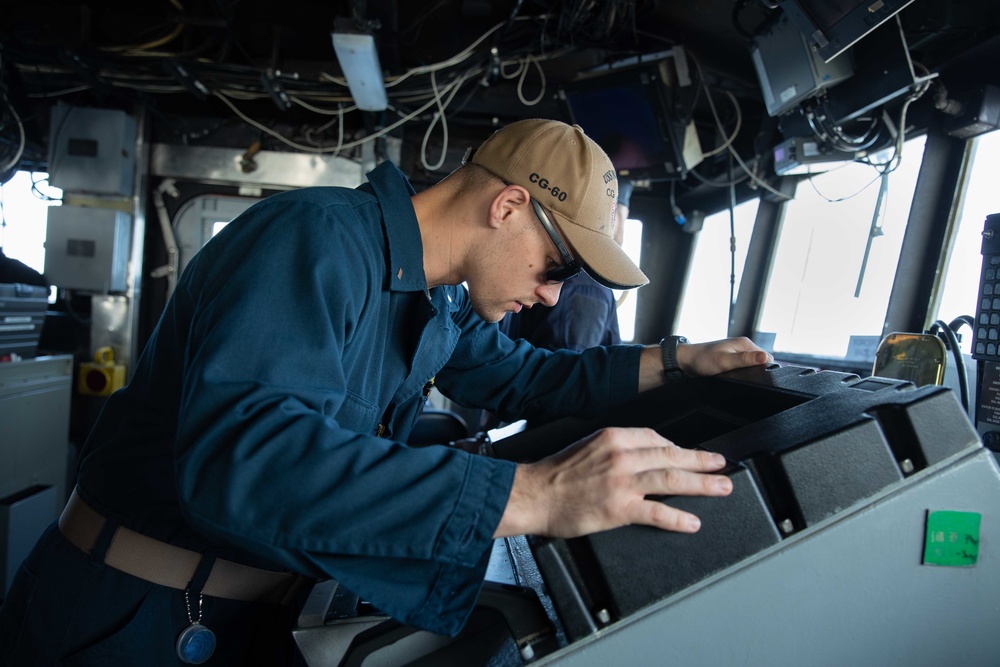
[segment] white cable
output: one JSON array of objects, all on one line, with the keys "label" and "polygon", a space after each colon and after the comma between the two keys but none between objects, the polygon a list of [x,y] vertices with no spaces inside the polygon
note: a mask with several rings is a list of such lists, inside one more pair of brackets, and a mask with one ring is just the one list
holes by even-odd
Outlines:
[{"label": "white cable", "polygon": [[[335,118],[315,129],[315,132],[318,134],[323,132],[331,126],[334,122],[338,122],[338,139],[336,149],[332,154],[334,156],[338,155],[343,144],[344,134],[344,113],[339,113]],[[313,139],[313,130],[310,128],[306,128],[306,138],[317,147],[320,147],[320,143]]]},{"label": "white cable", "polygon": [[[397,77],[385,80],[384,84],[387,89],[395,86],[413,75],[431,73],[460,63],[469,58],[476,47],[484,40],[508,22],[504,21],[497,24],[490,29],[468,47],[452,57],[434,64],[414,68]],[[347,85],[346,79],[339,78],[324,72],[320,77],[346,87]],[[519,17],[514,20],[522,20],[530,17]]]},{"label": "white cable", "polygon": [[327,81],[335,83],[344,87],[348,87],[346,79],[339,78],[329,74],[330,73],[323,72],[319,73],[321,78]]},{"label": "white cable", "polygon": [[[233,112],[245,122],[270,135],[289,146],[309,153],[332,153],[358,146],[369,140],[377,138],[388,133],[412,119],[436,104],[436,100],[432,99],[431,101],[390,125],[376,132],[361,139],[346,143],[339,147],[331,148],[318,148],[297,143],[254,120],[243,113],[221,92],[216,91],[214,95],[230,108]],[[481,72],[481,68],[466,73],[459,81],[463,81],[470,76]]]},{"label": "white cable", "polygon": [[[501,61],[499,73],[501,77],[509,80],[518,77],[526,67],[526,62],[518,58],[513,61]],[[511,62],[516,62],[518,65],[518,70],[507,74],[506,66]]]},{"label": "white cable", "polygon": [[[530,53],[526,57],[522,73],[517,86],[517,92],[519,100],[526,106],[532,106],[540,102],[543,98],[546,92],[547,85],[545,76],[539,62]],[[523,94],[523,86],[528,70],[528,63],[534,63],[535,66],[540,76],[541,82],[541,90],[539,94],[535,99],[530,101],[526,99]]]},{"label": "white cable", "polygon": [[726,139],[724,143],[708,152],[703,153],[703,158],[711,157],[720,153],[728,149],[732,144],[741,129],[742,117],[741,108],[735,96],[730,91],[722,91],[729,97],[733,104],[736,112],[736,123],[733,131],[730,136]]},{"label": "white cable", "polygon": [[904,102],[901,108],[900,113],[899,124],[897,129],[893,155],[890,159],[883,163],[875,163],[865,159],[866,163],[879,170],[879,167],[884,167],[886,172],[889,173],[897,169],[901,164],[903,149],[905,138],[906,119],[909,106],[923,95],[930,86],[930,81],[928,81],[921,87],[916,89]]},{"label": "white cable", "polygon": [[[727,149],[736,161],[753,182],[784,200],[789,200],[794,198],[773,188],[757,176],[746,164],[735,150],[732,145],[726,145]],[[699,76],[702,86],[706,93],[706,97],[713,117],[720,132],[724,136],[726,132],[724,127],[721,121],[705,80],[704,74],[698,59],[692,57],[699,72]]]},{"label": "white cable", "polygon": [[[468,59],[482,42],[502,27],[506,25],[509,21],[502,21],[492,27],[466,48],[448,59],[429,65],[414,68],[397,77],[391,77],[385,80],[384,84],[387,89],[391,88],[401,83],[408,78],[415,75],[432,73],[461,63]],[[319,76],[327,80],[347,87],[346,79],[339,78],[324,72]],[[514,21],[532,20],[536,18],[546,18],[547,14],[538,17],[522,16],[515,17]]]},{"label": "white cable", "polygon": [[[431,80],[435,95],[435,100],[438,104],[440,110],[435,115],[424,136],[421,148],[421,162],[426,170],[435,171],[443,165],[446,158],[449,139],[447,121],[445,109],[452,101],[464,82],[468,79],[472,72],[467,72],[450,85],[450,92],[446,101],[441,102],[441,95],[437,90],[435,74],[431,72]],[[432,130],[440,117],[443,129],[443,141],[440,159],[436,165],[429,165],[426,159],[427,144]],[[481,71],[476,69],[475,73]]]},{"label": "white cable", "polygon": [[[431,73],[463,62],[471,56],[476,48],[487,38],[503,26],[507,24],[507,21],[501,21],[491,28],[465,49],[454,56],[448,59],[432,65],[418,67],[410,70],[396,78],[392,78],[386,81],[385,86],[388,88],[395,86],[411,76],[419,74]],[[515,20],[529,20],[533,17],[519,16]]]},{"label": "white cable", "polygon": [[[308,110],[321,115],[337,115],[341,116],[345,113],[356,110],[357,106],[351,106],[339,108],[335,110],[331,109],[324,109],[310,105],[299,98],[295,96],[289,96],[290,101]],[[345,98],[345,101],[349,101],[352,98]]]},{"label": "white cable", "polygon": [[[442,166],[446,158],[449,137],[447,119],[445,115],[445,109],[442,103],[441,95],[436,83],[436,74],[432,70],[430,77],[435,100],[438,106],[438,112],[435,112],[434,116],[426,131],[422,141],[421,150],[421,163],[426,170],[430,171],[435,171]],[[443,135],[441,152],[439,161],[435,165],[431,165],[427,162],[426,153],[428,141],[432,131],[439,119],[441,119]]]}]

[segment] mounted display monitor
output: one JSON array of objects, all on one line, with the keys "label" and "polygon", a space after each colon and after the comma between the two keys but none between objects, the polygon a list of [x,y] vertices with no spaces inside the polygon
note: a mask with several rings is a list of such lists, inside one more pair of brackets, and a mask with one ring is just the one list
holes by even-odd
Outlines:
[{"label": "mounted display monitor", "polygon": [[810,44],[827,63],[911,3],[914,0],[785,0],[780,4],[788,16],[799,28]]},{"label": "mounted display monitor", "polygon": [[[687,171],[702,158],[700,149],[689,150],[685,161],[686,124],[674,118],[671,112],[672,90],[666,81],[662,69],[672,67],[672,62],[667,60],[642,67],[605,73],[564,86],[561,93],[568,106],[572,122],[578,125],[606,151],[620,176],[636,180],[660,181],[685,178]],[[696,137],[688,137],[688,144],[696,143]]]}]

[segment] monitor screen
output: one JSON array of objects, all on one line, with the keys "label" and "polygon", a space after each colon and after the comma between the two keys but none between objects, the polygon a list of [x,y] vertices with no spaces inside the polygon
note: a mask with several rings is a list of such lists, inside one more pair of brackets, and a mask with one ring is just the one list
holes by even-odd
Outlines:
[{"label": "monitor screen", "polygon": [[646,92],[639,86],[612,86],[602,89],[576,92],[567,95],[572,110],[573,120],[606,151],[618,171],[648,169],[659,165],[665,150],[665,143]]},{"label": "monitor screen", "polygon": [[562,92],[568,106],[572,122],[578,125],[605,150],[620,176],[634,179],[663,180],[683,177],[684,165],[667,111],[665,96],[669,92],[658,76],[647,70],[619,72],[567,85]]}]

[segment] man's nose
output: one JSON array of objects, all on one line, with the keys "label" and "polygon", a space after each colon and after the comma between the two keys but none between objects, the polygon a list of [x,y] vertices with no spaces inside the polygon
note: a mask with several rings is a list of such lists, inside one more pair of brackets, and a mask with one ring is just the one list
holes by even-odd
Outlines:
[{"label": "man's nose", "polygon": [[536,294],[538,297],[538,302],[545,306],[550,307],[554,306],[557,302],[560,294],[562,284],[558,283],[551,285],[546,283],[540,286],[536,290]]}]

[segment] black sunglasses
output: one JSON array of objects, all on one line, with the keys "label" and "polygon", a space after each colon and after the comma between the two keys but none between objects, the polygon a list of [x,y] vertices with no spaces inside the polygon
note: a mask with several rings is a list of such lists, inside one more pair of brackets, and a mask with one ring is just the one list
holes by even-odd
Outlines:
[{"label": "black sunglasses", "polygon": [[561,283],[579,274],[582,269],[569,251],[559,233],[541,206],[535,199],[531,197],[530,201],[541,224],[555,245],[561,257],[563,263],[546,271],[546,282],[551,285]]}]

